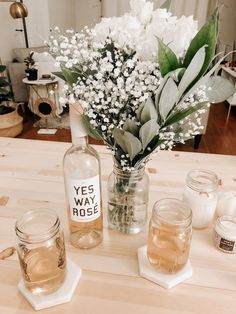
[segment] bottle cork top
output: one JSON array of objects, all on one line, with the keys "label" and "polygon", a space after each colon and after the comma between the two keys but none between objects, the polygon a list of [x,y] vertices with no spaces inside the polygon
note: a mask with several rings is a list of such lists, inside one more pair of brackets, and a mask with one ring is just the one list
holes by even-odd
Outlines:
[{"label": "bottle cork top", "polygon": [[75,102],[77,103],[70,104],[69,107],[70,124],[72,140],[73,143],[74,139],[83,137],[87,136],[87,132],[83,124],[82,116],[83,112],[83,110],[79,102]]}]

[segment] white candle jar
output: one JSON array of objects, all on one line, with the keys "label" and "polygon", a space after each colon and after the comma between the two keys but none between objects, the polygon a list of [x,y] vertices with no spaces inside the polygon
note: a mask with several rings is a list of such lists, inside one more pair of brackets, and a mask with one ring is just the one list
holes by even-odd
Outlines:
[{"label": "white candle jar", "polygon": [[213,238],[216,248],[226,253],[232,253],[230,254],[236,253],[236,217],[232,216],[223,216],[218,218],[214,229]]},{"label": "white candle jar", "polygon": [[183,199],[190,207],[192,211],[192,226],[199,229],[208,227],[211,223],[213,219],[217,203],[217,190],[219,181],[217,176],[214,172],[200,169],[196,169],[189,172],[186,179],[186,184],[183,195]]}]

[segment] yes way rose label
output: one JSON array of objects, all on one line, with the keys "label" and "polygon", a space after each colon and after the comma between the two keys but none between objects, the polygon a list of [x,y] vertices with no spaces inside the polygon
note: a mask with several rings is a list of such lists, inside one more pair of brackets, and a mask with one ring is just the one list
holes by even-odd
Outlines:
[{"label": "yes way rose label", "polygon": [[98,218],[101,214],[100,201],[99,176],[96,176],[89,179],[81,180],[69,180],[69,195],[70,211],[71,219],[74,221],[83,222],[88,221],[92,221]]}]

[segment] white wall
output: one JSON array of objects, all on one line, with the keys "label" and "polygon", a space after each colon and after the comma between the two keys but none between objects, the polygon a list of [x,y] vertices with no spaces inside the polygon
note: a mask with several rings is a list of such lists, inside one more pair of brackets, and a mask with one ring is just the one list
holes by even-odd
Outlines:
[{"label": "white wall", "polygon": [[[23,0],[28,10],[28,16],[26,19],[26,23],[29,42],[29,46],[31,47],[43,45],[45,40],[47,40],[49,33],[51,27],[59,26],[63,30],[71,28],[79,30],[83,28],[86,25],[92,25],[100,21],[101,15],[101,0]],[[10,2],[0,2],[0,57],[3,63],[6,63],[12,60],[13,56],[12,51],[15,48],[25,48],[24,32],[16,32],[15,29],[23,29],[22,23],[22,19],[14,19],[11,17],[9,12]]]},{"label": "white wall", "polygon": [[26,19],[28,36],[29,38],[29,47],[33,47],[43,45],[44,41],[48,38],[50,25],[49,21],[48,0],[39,0],[35,1],[29,0],[24,0],[24,2],[28,10],[28,16]]},{"label": "white wall", "polygon": [[[25,20],[27,29],[29,43],[29,47],[39,46],[43,45],[45,40],[47,40],[51,27],[59,26],[61,29],[76,28],[76,21],[75,0],[23,0],[28,10],[28,16]],[[12,51],[15,48],[24,48],[25,46],[24,33],[15,31],[15,29],[23,29],[22,23],[22,19],[14,19],[11,17],[9,12],[10,2],[0,2],[0,57],[3,63],[6,63],[12,60],[13,56]]]},{"label": "white wall", "polygon": [[71,28],[75,28],[76,24],[75,1],[77,0],[48,0],[49,19],[50,23],[50,27],[55,28],[53,27],[58,26],[63,30],[69,29]]},{"label": "white wall", "polygon": [[[0,56],[4,64],[12,60],[12,50],[15,48],[24,48],[25,44],[24,33],[15,31],[15,29],[23,29],[22,23],[22,19],[13,19],[9,12],[10,2],[5,2],[7,3],[0,2],[0,43],[1,41],[0,50]],[[39,0],[35,1],[29,0],[25,0],[24,2],[28,10],[28,16],[26,19],[26,24],[29,42],[30,47],[42,45],[45,39],[47,39],[49,32],[48,0]]]},{"label": "white wall", "polygon": [[220,31],[219,38],[221,43],[231,43],[236,40],[236,1],[234,0],[223,0],[224,5],[221,10],[220,15]]},{"label": "white wall", "polygon": [[12,47],[23,47],[24,45],[24,37],[22,33],[20,32],[16,32],[15,29],[23,28],[20,20],[12,18],[9,13],[9,9],[10,3],[0,3],[0,44],[1,42],[0,49],[0,59],[1,57],[3,64],[7,61],[12,59]]},{"label": "white wall", "polygon": [[76,30],[80,30],[85,27],[83,26],[88,26],[90,27],[94,25],[100,21],[101,17],[101,1],[99,0],[75,0],[76,23]]},{"label": "white wall", "polygon": [[172,0],[171,11],[173,14],[179,17],[183,15],[187,16],[191,15],[195,16],[194,17],[198,22],[199,27],[201,27],[205,22],[207,18],[208,12],[208,0],[190,0],[192,1],[186,0]]}]

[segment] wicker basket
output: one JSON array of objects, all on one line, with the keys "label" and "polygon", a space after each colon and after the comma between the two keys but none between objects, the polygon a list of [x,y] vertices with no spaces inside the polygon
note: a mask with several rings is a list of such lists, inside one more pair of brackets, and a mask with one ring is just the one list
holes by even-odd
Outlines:
[{"label": "wicker basket", "polygon": [[23,129],[23,118],[18,114],[17,110],[15,110],[11,112],[6,114],[0,115],[0,137],[15,137],[21,133]]}]

